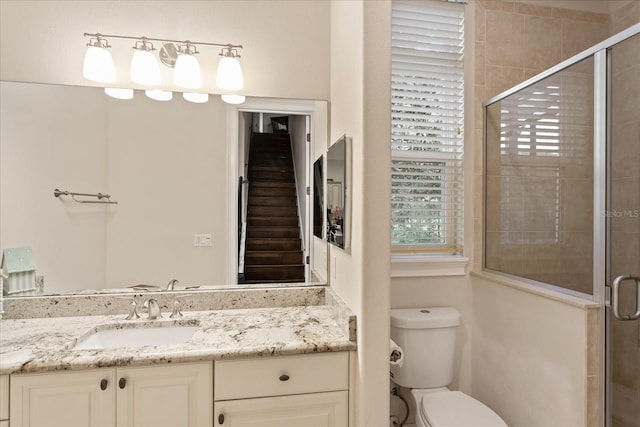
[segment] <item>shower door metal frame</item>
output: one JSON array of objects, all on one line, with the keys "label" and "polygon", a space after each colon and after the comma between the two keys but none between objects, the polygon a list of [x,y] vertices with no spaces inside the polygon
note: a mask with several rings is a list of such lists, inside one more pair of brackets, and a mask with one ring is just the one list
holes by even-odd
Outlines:
[{"label": "shower door metal frame", "polygon": [[[484,140],[486,144],[486,108],[491,105],[573,65],[583,60],[593,56],[594,60],[594,166],[593,264],[593,284],[592,295],[583,295],[599,304],[604,315],[600,317],[600,342],[605,344],[600,346],[600,365],[599,386],[600,402],[604,404],[604,410],[600,411],[600,425],[610,427],[612,423],[612,409],[611,391],[609,386],[611,375],[611,358],[609,354],[612,345],[610,329],[611,321],[611,296],[607,282],[607,273],[610,269],[610,231],[610,224],[605,214],[611,202],[611,189],[607,174],[610,169],[611,135],[609,106],[610,102],[609,83],[611,66],[608,52],[610,48],[640,33],[640,22],[589,48],[529,79],[491,98],[483,103]],[[575,295],[575,292],[550,285],[539,284],[544,287],[552,287],[566,294]],[[483,251],[483,269],[486,264],[486,251]],[[516,279],[530,283],[535,281],[519,277]],[[485,181],[483,200],[486,200],[486,183]],[[483,217],[483,234],[485,227],[486,213]],[[506,276],[518,277],[503,273],[498,273]],[[486,145],[484,151],[486,157]]]}]

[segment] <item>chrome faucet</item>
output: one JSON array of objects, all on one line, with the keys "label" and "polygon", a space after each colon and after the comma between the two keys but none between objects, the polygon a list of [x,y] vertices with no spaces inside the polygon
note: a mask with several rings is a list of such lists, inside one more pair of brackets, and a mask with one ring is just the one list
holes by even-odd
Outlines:
[{"label": "chrome faucet", "polygon": [[170,280],[166,287],[166,290],[174,290],[175,285],[176,285],[180,282],[176,279]]},{"label": "chrome faucet", "polygon": [[149,299],[148,299],[144,302],[143,307],[148,309],[148,319],[150,320],[154,320],[160,317],[162,317],[160,307],[158,302],[156,298],[151,298]]},{"label": "chrome faucet", "polygon": [[116,299],[123,299],[128,300],[130,301],[128,314],[126,318],[124,319],[129,320],[133,320],[140,319],[140,317],[137,312],[137,304],[135,300],[135,298],[127,297],[116,297]]}]

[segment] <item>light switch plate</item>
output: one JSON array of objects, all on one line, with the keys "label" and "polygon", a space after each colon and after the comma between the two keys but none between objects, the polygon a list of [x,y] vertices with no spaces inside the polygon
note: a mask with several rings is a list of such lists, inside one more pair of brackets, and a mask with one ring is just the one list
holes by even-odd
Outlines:
[{"label": "light switch plate", "polygon": [[194,247],[211,247],[213,246],[212,241],[212,235],[210,234],[194,234]]}]

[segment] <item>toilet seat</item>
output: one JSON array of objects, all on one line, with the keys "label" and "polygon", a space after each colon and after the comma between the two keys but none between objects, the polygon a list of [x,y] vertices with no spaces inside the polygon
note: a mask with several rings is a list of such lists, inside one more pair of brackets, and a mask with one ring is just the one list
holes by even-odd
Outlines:
[{"label": "toilet seat", "polygon": [[423,425],[430,427],[507,427],[506,423],[493,411],[482,403],[463,393],[458,391],[450,391],[446,389],[442,391],[423,391],[413,390],[418,406],[418,416]]}]

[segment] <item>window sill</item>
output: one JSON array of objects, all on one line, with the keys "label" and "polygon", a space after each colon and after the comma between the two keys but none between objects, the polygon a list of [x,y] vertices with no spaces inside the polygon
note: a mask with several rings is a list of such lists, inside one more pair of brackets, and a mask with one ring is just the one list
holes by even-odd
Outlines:
[{"label": "window sill", "polygon": [[396,255],[392,255],[391,266],[391,278],[408,277],[423,277],[446,276],[462,276],[466,274],[466,268],[469,262],[467,257],[452,255],[444,255],[440,256],[430,255]]}]

